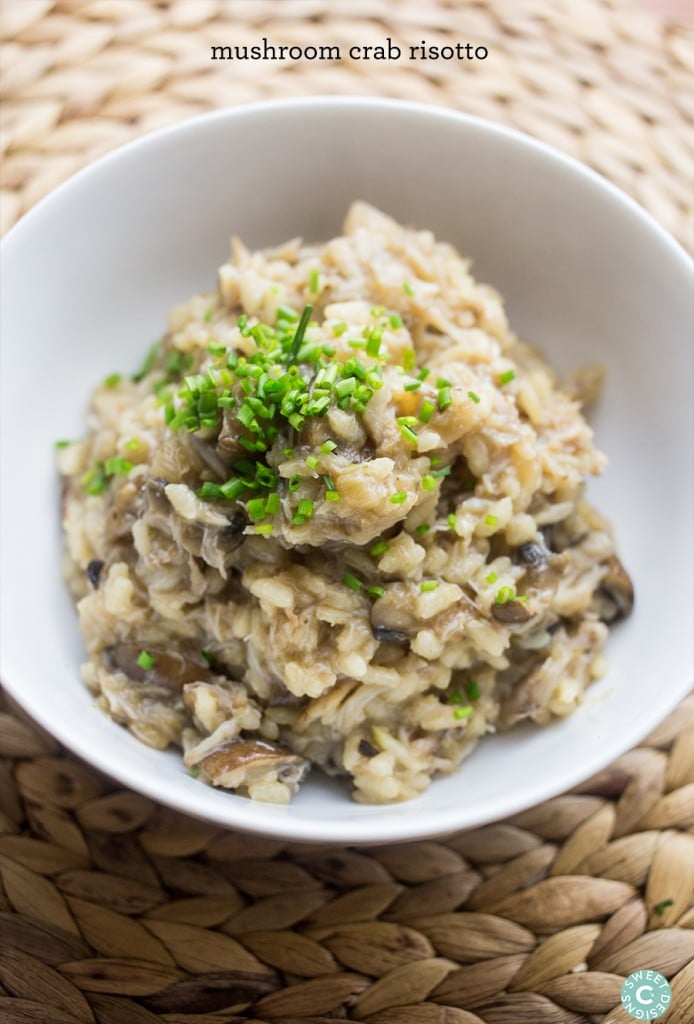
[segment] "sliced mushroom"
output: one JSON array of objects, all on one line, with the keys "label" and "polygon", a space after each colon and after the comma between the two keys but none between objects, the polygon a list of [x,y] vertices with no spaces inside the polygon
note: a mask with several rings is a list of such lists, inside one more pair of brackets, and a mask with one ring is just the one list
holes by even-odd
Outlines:
[{"label": "sliced mushroom", "polygon": [[528,542],[521,545],[518,549],[518,553],[519,561],[532,569],[537,569],[541,568],[545,565],[550,553],[544,544],[540,544],[533,542]]},{"label": "sliced mushroom", "polygon": [[295,791],[309,770],[309,762],[287,748],[258,739],[241,739],[224,743],[201,759],[197,766],[207,774],[214,785],[230,789],[250,786],[263,781],[280,781]]},{"label": "sliced mushroom", "polygon": [[601,620],[610,625],[626,617],[631,613],[634,602],[634,591],[631,579],[618,557],[613,554],[607,561],[608,571],[600,586],[594,595],[592,605]]},{"label": "sliced mushroom", "polygon": [[380,753],[380,749],[367,740],[363,738],[359,741],[358,750],[361,755],[370,759]]},{"label": "sliced mushroom", "polygon": [[105,563],[101,560],[91,560],[87,566],[86,573],[89,581],[95,589],[98,589],[100,577],[100,575]]},{"label": "sliced mushroom", "polygon": [[197,661],[179,652],[169,652],[148,647],[148,652],[153,658],[152,668],[144,669],[139,663],[142,653],[142,648],[132,644],[118,644],[108,650],[107,655],[113,667],[118,669],[135,682],[161,687],[178,692],[186,684],[199,681],[204,682],[214,681],[214,677],[206,663]]},{"label": "sliced mushroom", "polygon": [[217,451],[223,458],[233,458],[247,453],[240,441],[241,438],[251,439],[250,433],[237,419],[235,413],[232,409],[224,409],[222,417],[222,423],[217,442]]},{"label": "sliced mushroom", "polygon": [[512,600],[504,603],[494,603],[491,608],[492,616],[498,621],[507,624],[519,624],[527,622],[532,616],[525,603],[518,600]]},{"label": "sliced mushroom", "polygon": [[380,642],[391,642],[401,644],[408,643],[410,638],[408,633],[404,630],[376,624],[373,628],[373,634],[376,640]]}]

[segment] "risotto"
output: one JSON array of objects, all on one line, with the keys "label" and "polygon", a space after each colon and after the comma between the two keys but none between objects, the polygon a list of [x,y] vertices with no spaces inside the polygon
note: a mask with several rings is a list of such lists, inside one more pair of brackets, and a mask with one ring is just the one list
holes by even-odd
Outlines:
[{"label": "risotto", "polygon": [[542,724],[575,711],[589,683],[601,674],[608,626],[631,611],[633,587],[616,554],[610,525],[584,498],[584,480],[606,464],[579,409],[599,390],[599,371],[587,370],[562,387],[540,354],[510,331],[498,293],[472,279],[467,262],[428,231],[407,230],[370,206],[356,202],[347,215],[343,235],[318,246],[295,241],[256,253],[234,239],[231,258],[219,271],[218,288],[171,311],[167,332],[132,378],[112,374],[92,394],[87,437],[59,447],[66,576],[75,599],[87,654],[83,675],[100,708],[151,747],[179,746],[187,769],[208,783],[266,801],[287,802],[313,765],[348,779],[355,799],[365,802],[400,801],[422,793],[436,773],[453,771],[483,735],[527,719]]}]

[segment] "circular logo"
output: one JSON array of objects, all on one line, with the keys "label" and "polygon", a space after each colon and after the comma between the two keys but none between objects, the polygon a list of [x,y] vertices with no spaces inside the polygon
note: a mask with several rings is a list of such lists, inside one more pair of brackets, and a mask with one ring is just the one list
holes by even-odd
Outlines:
[{"label": "circular logo", "polygon": [[665,977],[657,971],[642,969],[631,973],[626,979],[621,988],[621,1001],[628,1014],[637,1020],[654,1020],[665,1014],[670,1007],[672,995],[671,988]]}]

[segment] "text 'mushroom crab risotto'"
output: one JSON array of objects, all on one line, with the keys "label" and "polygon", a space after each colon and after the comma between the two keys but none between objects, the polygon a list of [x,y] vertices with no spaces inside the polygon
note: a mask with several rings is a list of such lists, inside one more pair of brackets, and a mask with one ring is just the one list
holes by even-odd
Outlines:
[{"label": "text 'mushroom crab risotto'", "polygon": [[134,377],[109,376],[92,395],[88,436],[60,447],[67,573],[88,653],[84,676],[100,707],[149,746],[180,745],[185,765],[203,780],[265,801],[287,802],[313,763],[350,779],[357,801],[401,801],[424,791],[435,773],[454,770],[483,734],[529,718],[541,724],[572,712],[602,668],[607,625],[628,613],[634,596],[605,519],[583,499],[584,479],[605,465],[579,408],[598,383],[588,373],[564,391],[540,355],[510,332],[498,294],[473,280],[464,259],[428,232],[407,229],[361,202],[348,212],[343,235],[319,246],[292,241],[276,249],[253,253],[234,240],[232,258],[219,271],[219,288],[171,311],[167,333]]}]

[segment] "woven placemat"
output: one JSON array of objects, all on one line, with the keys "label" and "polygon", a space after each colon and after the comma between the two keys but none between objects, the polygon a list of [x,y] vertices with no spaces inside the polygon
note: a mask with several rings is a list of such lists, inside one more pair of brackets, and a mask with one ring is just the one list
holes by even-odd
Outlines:
[{"label": "woven placemat", "polygon": [[[574,791],[508,821],[439,841],[370,849],[318,849],[233,834],[181,817],[121,788],[67,754],[8,703],[0,713],[0,1018],[4,1024],[215,1024],[237,1021],[276,1024],[318,1024],[341,1019],[383,1024],[613,1024],[632,1020],[619,1005],[624,977],[639,967],[662,971],[672,982],[673,1000],[666,1024],[692,1024],[694,1013],[694,698],[689,698],[644,744]],[[443,0],[182,0],[5,0],[0,6],[3,75],[2,212],[5,230],[40,197],[99,154],[150,130],[206,110],[269,97],[322,93],[379,94],[450,106],[520,128],[585,161],[629,192],[687,247],[692,241],[693,98],[694,36],[691,26],[615,0],[499,0],[483,3]],[[488,59],[468,62],[211,62],[209,46],[257,42],[264,35],[278,45],[378,43],[388,36],[398,45],[474,42],[489,49]]]}]

